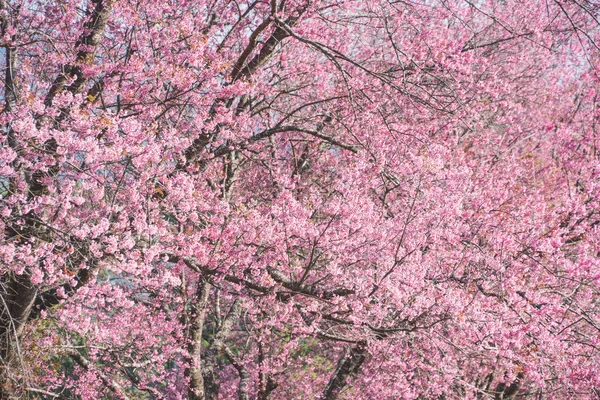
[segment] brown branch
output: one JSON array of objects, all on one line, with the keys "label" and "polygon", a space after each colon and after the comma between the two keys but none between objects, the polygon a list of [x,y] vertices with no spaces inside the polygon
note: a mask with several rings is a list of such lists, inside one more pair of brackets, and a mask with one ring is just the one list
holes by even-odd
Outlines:
[{"label": "brown branch", "polygon": [[[337,296],[346,296],[355,294],[355,290],[347,288],[341,287],[325,290],[320,289],[314,285],[296,282],[290,279],[282,272],[274,268],[270,267],[266,270],[274,280],[285,288],[297,294],[302,294],[315,297],[324,300],[329,300]],[[265,294],[273,293],[277,290],[275,286],[270,287],[259,285],[245,279],[232,275],[225,275],[222,279],[235,284],[242,285],[249,289],[254,290],[260,293]],[[168,261],[174,263],[181,261],[189,268],[206,276],[216,275],[216,271],[200,265],[192,257],[181,257],[170,255]]]},{"label": "brown branch", "polygon": [[270,397],[273,391],[279,386],[277,382],[275,382],[271,376],[267,376],[265,385],[264,389],[265,390],[261,389],[258,394],[257,399],[262,400],[269,400]]},{"label": "brown branch", "polygon": [[521,386],[524,375],[522,372],[519,372],[515,380],[511,384],[507,386],[505,382],[500,382],[497,386],[494,392],[495,393],[494,400],[505,400],[512,399],[518,392]]},{"label": "brown branch", "polygon": [[66,89],[74,94],[80,93],[86,81],[86,79],[81,68],[81,64],[90,64],[92,63],[95,50],[103,38],[105,29],[112,6],[112,0],[90,0],[95,6],[91,14],[91,18],[84,24],[84,31],[78,40],[75,45],[79,50],[74,64],[63,65],[60,73],[53,83],[44,101],[45,106],[51,106],[54,98],[60,91],[64,90],[68,81],[75,78],[74,82]]},{"label": "brown branch", "polygon": [[249,392],[250,380],[250,376],[247,370],[235,357],[233,353],[229,348],[225,347],[224,352],[227,358],[234,367],[235,367],[238,372],[240,379],[238,386],[238,396],[239,400],[250,400]]},{"label": "brown branch", "polygon": [[[256,72],[274,53],[278,44],[289,35],[283,27],[277,27],[266,41],[257,55],[255,56],[244,66],[251,53],[255,50],[259,34],[265,30],[270,24],[270,20],[266,20],[258,26],[251,35],[249,43],[236,62],[230,75],[233,82],[243,78],[248,78]],[[193,141],[191,145],[184,151],[185,162],[181,163],[176,166],[175,171],[179,171],[184,170],[197,159],[200,154],[216,134],[216,132],[201,132]],[[294,26],[308,7],[309,1],[306,4],[298,9],[295,16],[291,16],[285,20],[287,26]],[[224,155],[230,152],[227,145],[216,150],[216,152],[222,151],[217,156]],[[233,99],[217,99],[216,104],[232,104]],[[238,112],[240,112],[242,103],[245,105],[248,103],[242,102],[238,105]],[[211,114],[214,114],[215,107],[212,107]]]},{"label": "brown branch", "polygon": [[[273,55],[277,45],[290,35],[287,30],[280,26],[279,25],[265,42],[259,53],[243,68],[237,70],[234,68],[232,75],[233,80],[250,77]],[[306,10],[310,2],[308,1],[296,10],[296,15],[288,17],[285,21],[285,25],[288,27],[294,27]],[[243,61],[241,56],[238,62],[243,63],[249,54],[243,59]],[[251,52],[254,47],[252,47]],[[238,66],[236,62],[236,67]]]},{"label": "brown branch", "polygon": [[267,270],[270,276],[277,282],[287,289],[299,293],[317,297],[322,299],[327,300],[337,296],[347,296],[355,293],[354,290],[341,287],[330,290],[321,291],[313,285],[306,284],[293,281],[280,271],[269,267]]},{"label": "brown branch", "polygon": [[356,375],[366,356],[366,343],[362,342],[355,346],[347,349],[344,352],[338,363],[338,365],[323,393],[319,400],[336,400],[347,384],[347,379],[352,376]]},{"label": "brown branch", "polygon": [[17,103],[18,98],[17,91],[16,83],[17,57],[17,48],[12,46],[6,46],[5,49],[6,64],[5,71],[5,110],[8,112],[14,109]]},{"label": "brown branch", "polygon": [[61,396],[60,394],[55,393],[41,389],[30,387],[24,389],[28,392],[35,393],[45,396],[47,396],[53,398],[57,398]]},{"label": "brown branch", "polygon": [[231,74],[231,80],[235,82],[239,76],[244,64],[249,56],[255,48],[257,44],[257,40],[259,35],[271,24],[271,20],[267,19],[257,26],[257,27],[250,36],[248,45],[247,46],[238,59],[233,68]]},{"label": "brown branch", "polygon": [[305,133],[309,135],[323,140],[343,149],[348,150],[356,154],[357,152],[356,148],[351,145],[343,143],[332,137],[321,133],[318,129],[316,130],[304,128],[299,126],[289,125],[284,125],[282,126],[278,126],[263,131],[253,136],[248,139],[249,142],[255,142],[262,139],[267,138],[277,133],[288,132],[296,132]]}]

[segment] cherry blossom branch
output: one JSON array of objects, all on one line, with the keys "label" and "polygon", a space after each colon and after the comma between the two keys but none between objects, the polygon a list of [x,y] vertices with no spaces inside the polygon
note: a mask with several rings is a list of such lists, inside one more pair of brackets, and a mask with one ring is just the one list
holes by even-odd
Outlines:
[{"label": "cherry blossom branch", "polygon": [[257,44],[257,40],[259,35],[271,24],[271,20],[267,19],[257,26],[257,27],[249,37],[249,42],[247,46],[240,56],[237,61],[234,65],[231,72],[231,80],[234,81],[239,77],[242,70],[243,66],[247,59],[255,48]]},{"label": "cherry blossom branch", "polygon": [[366,357],[366,342],[362,342],[353,347],[346,348],[339,361],[336,369],[330,379],[323,393],[320,398],[320,400],[336,400],[346,386],[348,378],[349,378],[357,374],[359,369]]},{"label": "cherry blossom branch", "polygon": [[[119,399],[129,400],[129,397],[125,394],[125,390],[119,383],[102,372],[94,368],[94,373],[98,376],[105,386],[113,392]],[[69,356],[80,366],[84,369],[88,370],[92,369],[92,363],[86,358],[81,355],[78,351],[74,350],[66,350],[65,353]]]},{"label": "cherry blossom branch", "polygon": [[188,397],[192,400],[203,400],[205,396],[204,389],[204,379],[202,369],[201,351],[202,341],[202,335],[208,304],[208,298],[211,287],[208,281],[200,281],[197,285],[196,295],[192,303],[190,320],[190,335],[188,348],[189,358],[187,361],[189,366],[186,372],[190,379]]},{"label": "cherry blossom branch", "polygon": [[[289,32],[279,25],[265,42],[258,54],[243,68],[241,68],[246,59],[255,47],[256,38],[252,38],[249,45],[236,64],[231,74],[232,80],[236,80],[242,78],[247,78],[253,75],[273,54],[278,44],[289,36]],[[291,28],[296,24],[306,10],[310,2],[308,0],[296,10],[296,14],[287,18],[284,23]],[[266,20],[259,26],[257,35],[269,25],[270,20]],[[278,19],[274,14],[271,18]]]},{"label": "cherry blossom branch", "polygon": [[[287,25],[285,21],[275,17],[276,21],[283,27],[288,34],[303,43],[309,45],[323,54],[345,75],[347,73],[338,61],[338,59],[346,62],[385,84],[400,93],[407,96],[416,102],[424,105],[430,108],[440,111],[445,111],[445,108],[440,108],[426,100],[412,93],[408,92],[400,87],[387,77],[366,67],[365,66],[333,48],[324,44],[304,37],[294,32],[291,27]],[[433,97],[431,93],[429,97]]]},{"label": "cherry blossom branch", "polygon": [[284,125],[268,129],[253,136],[249,140],[249,142],[253,142],[269,137],[274,134],[284,132],[296,132],[305,133],[330,143],[334,145],[343,149],[348,150],[355,154],[358,152],[354,146],[343,143],[327,135],[322,134],[318,130],[314,130],[292,125],[288,126]]},{"label": "cherry blossom branch", "polygon": [[104,35],[104,31],[112,8],[112,0],[90,0],[95,6],[89,19],[84,26],[84,32],[76,43],[76,47],[80,48],[77,54],[75,64],[69,64],[61,67],[61,72],[52,84],[44,102],[45,106],[51,106],[54,98],[65,86],[69,80],[75,77],[75,81],[66,89],[75,94],[80,92],[87,81],[79,64],[88,64],[92,63],[95,49],[100,43]]},{"label": "cherry blossom branch", "polygon": [[[338,147],[352,152],[353,153],[358,153],[357,149],[351,145],[343,143],[330,136],[322,134],[317,130],[309,129],[298,126],[290,125],[284,125],[267,129],[250,137],[247,141],[249,143],[256,142],[266,138],[268,138],[278,133],[291,132],[298,132],[307,134],[325,141]],[[231,153],[236,147],[241,148],[245,147],[244,143],[235,145],[224,145],[216,149],[213,153],[215,157],[219,157]]]},{"label": "cherry blossom branch", "polygon": [[239,319],[244,308],[243,307],[241,299],[237,298],[233,303],[227,315],[224,319],[219,330],[216,334],[206,350],[204,361],[202,365],[202,372],[204,383],[205,399],[216,399],[219,392],[219,385],[214,371],[217,360],[217,356],[223,352],[225,348],[225,340],[230,334],[235,322]]},{"label": "cherry blossom branch", "polygon": [[235,367],[238,372],[240,379],[238,386],[238,400],[249,400],[250,398],[249,392],[250,380],[250,376],[247,370],[236,358],[232,351],[228,347],[224,347],[224,351],[225,355],[231,364]]},{"label": "cherry blossom branch", "polygon": [[[79,268],[72,280],[76,283],[67,282],[56,288],[51,289],[37,294],[35,300],[35,307],[36,311],[43,311],[53,307],[61,303],[64,299],[72,296],[80,289],[89,283],[96,275],[99,265],[96,260],[88,260],[88,264],[86,268]],[[86,253],[88,251],[81,249]]]},{"label": "cherry blossom branch", "polygon": [[272,376],[264,371],[265,355],[264,347],[259,340],[257,344],[258,348],[258,366],[259,370],[258,374],[259,382],[259,387],[256,398],[258,400],[269,400],[270,396],[274,390],[278,387],[278,383],[274,380]]},{"label": "cherry blossom branch", "polygon": [[[111,8],[112,0],[91,0],[96,5],[90,20],[84,25],[85,31],[75,45],[81,48],[77,55],[76,63],[91,63],[94,49],[101,41]],[[37,288],[29,282],[29,277],[26,273],[22,278],[12,280],[9,284],[15,286],[13,290],[21,294],[22,298],[13,300],[21,302],[13,311],[20,314],[14,314],[15,320],[23,323],[30,318],[33,302],[28,299],[36,299],[38,293]],[[85,80],[81,67],[77,65],[67,65],[62,68],[63,72],[56,78],[44,100],[45,106],[51,106],[55,95],[64,88],[69,79],[76,77],[75,81],[66,89],[73,93],[78,93],[83,87]],[[55,176],[58,172],[58,165],[53,165],[45,172],[36,171],[30,178],[29,197],[34,198],[43,195],[46,189],[45,178]],[[50,154],[55,155],[57,148],[57,143],[53,138],[45,143],[45,150]],[[88,283],[90,276],[90,271],[81,269],[80,283]],[[55,294],[49,296],[48,305],[56,304],[59,300]],[[27,218],[27,225],[24,230],[28,231],[32,230],[32,218]],[[70,284],[66,284],[64,289],[69,289],[69,293],[74,291]],[[23,279],[28,279],[24,282],[19,281]]]},{"label": "cherry blossom branch", "polygon": [[[282,272],[274,268],[270,267],[266,270],[272,278],[279,284],[293,293],[302,294],[325,300],[329,300],[337,296],[348,296],[356,293],[354,289],[339,287],[331,289],[322,290],[313,285],[296,282],[290,279]],[[262,286],[249,281],[226,273],[222,278],[229,282],[246,286],[249,289],[265,294],[274,293],[277,287]],[[181,257],[169,255],[169,262],[176,263],[181,261],[187,265],[190,269],[208,276],[215,275],[216,272],[200,265],[190,257]]]}]

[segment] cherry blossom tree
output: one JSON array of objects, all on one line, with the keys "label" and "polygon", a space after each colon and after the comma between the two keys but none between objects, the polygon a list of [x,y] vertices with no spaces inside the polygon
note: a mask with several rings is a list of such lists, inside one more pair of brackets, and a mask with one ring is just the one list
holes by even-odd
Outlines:
[{"label": "cherry blossom tree", "polygon": [[0,399],[34,398],[213,399],[304,399],[597,398],[600,394],[600,163],[598,157],[600,3],[594,0],[238,0],[54,0],[0,0],[2,79],[0,125]]}]

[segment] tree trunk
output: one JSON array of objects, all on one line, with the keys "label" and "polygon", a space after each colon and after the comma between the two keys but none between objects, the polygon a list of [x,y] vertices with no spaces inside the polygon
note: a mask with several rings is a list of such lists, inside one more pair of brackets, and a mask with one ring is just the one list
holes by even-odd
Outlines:
[{"label": "tree trunk", "polygon": [[205,396],[204,385],[204,380],[201,365],[201,356],[202,334],[211,285],[206,281],[200,281],[197,288],[196,297],[192,306],[191,313],[189,347],[188,346],[189,357],[188,362],[189,366],[186,372],[190,380],[188,395],[188,399],[193,400],[204,400]]},{"label": "tree trunk", "polygon": [[327,386],[320,400],[333,400],[337,399],[339,395],[346,385],[348,377],[355,375],[363,362],[365,358],[366,347],[366,343],[360,343],[354,347],[346,349],[342,357],[338,363],[338,365]]},{"label": "tree trunk", "polygon": [[5,276],[7,278],[1,282],[0,291],[0,353],[2,368],[0,371],[0,398],[6,398],[8,389],[7,385],[11,378],[18,378],[19,364],[21,360],[20,341],[25,325],[30,315],[37,292],[36,288],[31,284],[30,277],[27,273],[20,275],[15,275],[10,273]]}]

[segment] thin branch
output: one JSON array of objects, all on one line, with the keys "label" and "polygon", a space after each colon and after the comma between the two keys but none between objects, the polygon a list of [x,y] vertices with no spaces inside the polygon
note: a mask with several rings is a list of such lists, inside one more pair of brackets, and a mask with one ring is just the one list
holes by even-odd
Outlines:
[{"label": "thin branch", "polygon": [[[113,392],[119,399],[129,400],[129,397],[125,394],[124,389],[118,382],[103,373],[97,369],[94,369],[94,371],[98,376],[105,386]],[[90,370],[92,363],[87,359],[81,355],[78,351],[74,350],[69,350],[64,352],[69,356],[80,366],[86,370]]]}]

